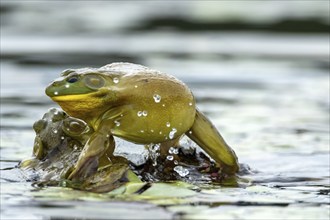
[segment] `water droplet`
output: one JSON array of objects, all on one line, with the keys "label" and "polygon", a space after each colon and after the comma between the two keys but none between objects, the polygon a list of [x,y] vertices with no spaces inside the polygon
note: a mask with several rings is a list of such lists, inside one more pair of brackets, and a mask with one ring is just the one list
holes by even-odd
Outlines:
[{"label": "water droplet", "polygon": [[160,145],[158,144],[156,144],[152,146],[151,150],[155,152],[159,150],[160,149]]},{"label": "water droplet", "polygon": [[173,139],[175,134],[177,131],[177,129],[173,128],[172,129],[172,130],[169,134],[169,138],[172,139]]},{"label": "water droplet", "polygon": [[63,140],[66,138],[63,136],[60,138]]},{"label": "water droplet", "polygon": [[123,117],[123,114],[122,114],[119,116]]},{"label": "water droplet", "polygon": [[175,168],[174,166],[174,171],[178,173],[181,177],[184,177],[188,175],[189,173],[189,171],[185,168],[184,168],[181,166],[176,166]]},{"label": "water droplet", "polygon": [[192,134],[192,131],[191,130],[187,133]]},{"label": "water droplet", "polygon": [[58,133],[58,130],[54,129],[56,130],[53,130],[53,133],[56,133],[54,134]]},{"label": "water droplet", "polygon": [[143,112],[142,111],[138,111],[137,116],[140,117],[142,116]]},{"label": "water droplet", "polygon": [[190,106],[194,105],[190,102],[189,105]]},{"label": "water droplet", "polygon": [[152,133],[154,133],[154,130],[152,129],[149,131]]},{"label": "water droplet", "polygon": [[108,134],[105,136],[108,138],[111,136]]},{"label": "water droplet", "polygon": [[161,100],[161,96],[157,94],[155,94],[154,93],[153,98],[156,103],[159,103]]},{"label": "water droplet", "polygon": [[58,92],[56,91],[55,90],[54,95],[58,95]]},{"label": "water droplet", "polygon": [[148,114],[148,112],[144,110],[142,113],[143,116],[147,116]]},{"label": "water droplet", "polygon": [[174,164],[177,165],[178,165],[178,161],[176,160],[174,160]]},{"label": "water droplet", "polygon": [[133,87],[138,88],[138,86],[136,85]]},{"label": "water droplet", "polygon": [[164,104],[161,106],[165,107],[165,104]]},{"label": "water droplet", "polygon": [[171,161],[175,158],[171,155],[169,155],[166,157],[166,159]]},{"label": "water droplet", "polygon": [[170,122],[167,122],[166,125],[168,127],[170,127]]},{"label": "water droplet", "polygon": [[78,146],[76,145],[74,145],[73,149],[76,150],[78,150]]},{"label": "water droplet", "polygon": [[170,155],[171,154],[178,154],[178,148],[172,147],[170,147],[168,151]]},{"label": "water droplet", "polygon": [[113,81],[115,84],[119,83],[119,80],[116,76],[114,79],[113,77]]},{"label": "water droplet", "polygon": [[71,85],[67,84],[66,83],[65,88],[69,88],[70,86]]},{"label": "water droplet", "polygon": [[114,122],[117,127],[119,127],[120,126],[120,122],[116,120]]},{"label": "water droplet", "polygon": [[157,165],[157,161],[154,161],[152,165],[155,166]]},{"label": "water droplet", "polygon": [[162,134],[162,131],[160,131],[159,134]]},{"label": "water droplet", "polygon": [[140,130],[141,133],[144,133],[144,130]]}]

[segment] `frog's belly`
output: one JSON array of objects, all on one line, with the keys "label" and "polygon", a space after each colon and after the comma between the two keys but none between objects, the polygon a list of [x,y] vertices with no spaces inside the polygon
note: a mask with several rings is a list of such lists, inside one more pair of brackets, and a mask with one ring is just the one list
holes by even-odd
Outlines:
[{"label": "frog's belly", "polygon": [[186,132],[190,129],[194,121],[195,117],[195,107],[194,107],[178,111],[168,111],[169,109],[165,111],[160,109],[147,110],[141,109],[136,109],[132,110],[129,114],[124,114],[114,120],[114,125],[111,132],[114,136],[117,136],[129,141],[142,144],[158,143],[174,139],[180,136]]}]

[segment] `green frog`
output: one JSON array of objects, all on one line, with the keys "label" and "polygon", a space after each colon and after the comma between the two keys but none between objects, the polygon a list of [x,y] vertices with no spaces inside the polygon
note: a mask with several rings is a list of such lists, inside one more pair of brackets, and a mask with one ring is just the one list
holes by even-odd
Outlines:
[{"label": "green frog", "polygon": [[[99,159],[99,163],[94,168],[89,170],[90,174],[85,178],[80,181],[67,181],[66,178],[71,172],[85,144],[89,138],[94,132],[85,122],[79,119],[68,116],[63,110],[56,108],[52,108],[47,111],[42,118],[34,123],[33,128],[36,133],[33,150],[32,157],[22,161],[18,166],[23,170],[32,172],[37,184],[46,185],[60,185],[83,190],[97,192],[107,192],[117,188],[122,185],[129,182],[136,183],[141,182],[139,178],[131,171],[126,161],[120,161],[114,164],[107,158],[112,156],[112,152],[107,152]],[[110,139],[108,143],[112,143]]]},{"label": "green frog", "polygon": [[53,81],[46,89],[46,93],[53,101],[57,102],[68,115],[85,121],[91,129],[92,133],[85,144],[73,169],[67,178],[72,180],[88,178],[95,171],[95,167],[100,167],[101,159],[106,155],[110,162],[116,158],[111,156],[115,146],[114,136],[119,137],[128,141],[140,144],[160,144],[162,154],[166,153],[170,147],[177,145],[180,138],[185,134],[196,143],[213,159],[218,163],[223,173],[232,175],[238,172],[239,166],[235,152],[229,147],[215,127],[205,115],[196,108],[195,98],[190,90],[184,83],[172,76],[144,66],[130,63],[113,63],[99,68],[68,69],[62,72],[61,77]]}]

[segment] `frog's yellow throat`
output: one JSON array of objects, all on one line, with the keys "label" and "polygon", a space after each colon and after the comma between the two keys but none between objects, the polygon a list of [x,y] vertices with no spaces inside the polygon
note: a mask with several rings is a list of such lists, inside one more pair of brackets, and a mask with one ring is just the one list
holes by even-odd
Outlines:
[{"label": "frog's yellow throat", "polygon": [[56,102],[64,102],[81,101],[86,101],[92,99],[93,95],[90,94],[92,93],[87,93],[85,94],[78,94],[64,95],[54,96],[50,98]]},{"label": "frog's yellow throat", "polygon": [[100,114],[98,113],[103,112],[104,108],[108,106],[106,105],[105,104],[105,99],[100,97],[96,97],[94,93],[88,93],[84,94],[75,94],[71,95],[55,96],[51,97],[53,101],[57,102],[66,113],[73,117],[79,118],[87,122],[89,122],[94,116],[95,118],[95,114]]}]

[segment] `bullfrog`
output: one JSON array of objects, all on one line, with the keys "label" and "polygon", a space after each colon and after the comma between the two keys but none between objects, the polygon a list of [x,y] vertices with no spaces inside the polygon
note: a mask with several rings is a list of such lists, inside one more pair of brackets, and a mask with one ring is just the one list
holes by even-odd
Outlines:
[{"label": "bullfrog", "polygon": [[51,108],[43,115],[42,119],[38,120],[34,123],[33,128],[36,134],[33,150],[31,158],[24,160],[19,164],[19,168],[25,171],[30,171],[35,175],[31,175],[38,185],[60,185],[83,190],[97,192],[108,192],[126,183],[130,182],[137,183],[142,182],[130,169],[127,162],[123,161],[117,161],[115,165],[109,160],[106,152],[100,160],[98,167],[94,167],[95,170],[90,170],[91,174],[86,178],[78,182],[67,181],[66,178],[77,161],[85,144],[94,131],[83,120],[71,117],[59,108]]},{"label": "bullfrog", "polygon": [[[200,111],[196,107],[196,101],[190,89],[183,82],[172,76],[141,65],[129,63],[112,63],[99,68],[68,69],[62,72],[60,77],[52,82],[46,89],[46,93],[53,101],[57,102],[69,116],[84,120],[93,131],[86,143],[73,169],[68,178],[74,180],[88,177],[91,172],[100,162],[100,158],[114,151],[115,145],[114,136],[139,144],[160,144],[162,155],[172,146],[176,146],[181,137],[185,134],[196,143],[213,159],[221,166],[221,172],[232,175],[238,172],[239,167],[237,158],[235,153],[222,137],[210,120]],[[115,160],[109,157],[110,160]]]}]

